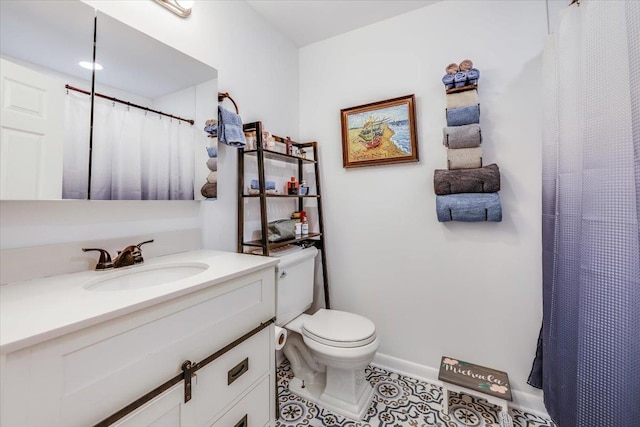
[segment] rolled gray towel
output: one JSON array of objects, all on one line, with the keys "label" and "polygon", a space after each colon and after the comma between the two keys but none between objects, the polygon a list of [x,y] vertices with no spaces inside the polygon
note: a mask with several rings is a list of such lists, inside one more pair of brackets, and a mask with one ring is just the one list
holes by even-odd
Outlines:
[{"label": "rolled gray towel", "polygon": [[445,170],[434,170],[434,190],[437,195],[442,195],[462,193],[492,193],[500,191],[500,174],[498,166],[495,163],[481,168],[473,169]]},{"label": "rolled gray towel", "polygon": [[467,169],[482,168],[482,151],[481,147],[475,147],[473,148],[447,149],[447,155],[448,169],[452,170],[455,169]]},{"label": "rolled gray towel", "polygon": [[470,125],[443,127],[443,144],[449,148],[454,149],[478,147],[482,141],[480,125],[478,124],[468,124]]},{"label": "rolled gray towel", "polygon": [[214,158],[209,158],[207,161],[207,167],[208,167],[210,171],[217,171],[217,157],[212,157]]}]

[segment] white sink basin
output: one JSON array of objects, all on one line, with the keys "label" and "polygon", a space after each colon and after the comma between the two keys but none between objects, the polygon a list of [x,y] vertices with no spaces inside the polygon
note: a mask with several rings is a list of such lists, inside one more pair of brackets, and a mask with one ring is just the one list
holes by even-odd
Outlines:
[{"label": "white sink basin", "polygon": [[190,277],[203,272],[209,268],[208,264],[191,262],[193,263],[183,263],[163,264],[143,266],[136,266],[120,271],[114,272],[102,277],[95,279],[84,285],[85,289],[93,291],[117,291],[138,289],[165,284]]}]

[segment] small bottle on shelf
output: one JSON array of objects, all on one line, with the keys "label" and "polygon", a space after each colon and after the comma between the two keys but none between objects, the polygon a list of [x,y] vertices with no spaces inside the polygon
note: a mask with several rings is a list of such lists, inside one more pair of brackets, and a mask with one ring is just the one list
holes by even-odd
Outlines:
[{"label": "small bottle on shelf", "polygon": [[308,193],[309,187],[307,186],[307,182],[304,180],[303,179],[300,183],[299,190],[299,195],[307,195]]},{"label": "small bottle on shelf", "polygon": [[300,215],[301,225],[301,235],[306,237],[309,233],[308,219],[307,218],[306,211],[301,211]]},{"label": "small bottle on shelf", "polygon": [[298,193],[299,185],[294,176],[292,176],[290,180],[287,184],[287,194],[290,195],[297,195]]},{"label": "small bottle on shelf", "polygon": [[286,154],[288,155],[292,155],[292,143],[290,137],[287,136],[286,139]]}]

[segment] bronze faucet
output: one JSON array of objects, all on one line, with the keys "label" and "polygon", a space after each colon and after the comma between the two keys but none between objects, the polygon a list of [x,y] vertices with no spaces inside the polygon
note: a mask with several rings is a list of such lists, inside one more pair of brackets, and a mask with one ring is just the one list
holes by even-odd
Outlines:
[{"label": "bronze faucet", "polygon": [[153,242],[153,239],[125,247],[122,251],[118,251],[117,255],[112,262],[111,257],[106,250],[98,248],[82,248],[83,252],[92,251],[96,251],[100,252],[100,257],[98,262],[96,265],[95,270],[101,270],[113,268],[118,268],[143,263],[144,261],[141,250],[141,245]]}]

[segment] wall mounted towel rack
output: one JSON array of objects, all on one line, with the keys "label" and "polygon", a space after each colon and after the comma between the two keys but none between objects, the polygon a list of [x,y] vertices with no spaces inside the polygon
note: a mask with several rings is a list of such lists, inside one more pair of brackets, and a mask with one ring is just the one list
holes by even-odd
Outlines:
[{"label": "wall mounted towel rack", "polygon": [[224,101],[224,99],[228,99],[233,103],[235,110],[236,114],[239,114],[239,110],[237,104],[229,94],[228,92],[218,92],[218,101],[219,103]]}]

